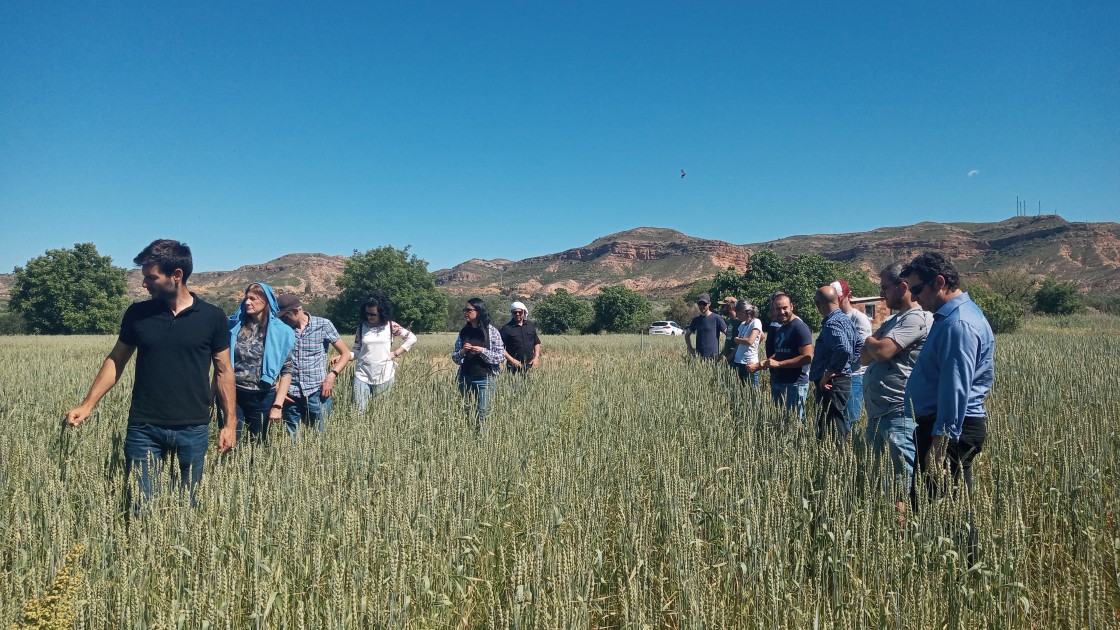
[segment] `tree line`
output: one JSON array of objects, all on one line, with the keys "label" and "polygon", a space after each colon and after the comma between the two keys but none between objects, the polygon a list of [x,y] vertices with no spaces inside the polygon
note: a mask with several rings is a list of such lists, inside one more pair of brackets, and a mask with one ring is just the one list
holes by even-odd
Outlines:
[{"label": "tree line", "polygon": [[[53,249],[15,269],[15,280],[6,312],[0,312],[0,334],[114,334],[122,312],[128,305],[126,269],[114,266],[109,256],[101,256],[92,243],[78,243],[71,249]],[[405,249],[384,246],[361,252],[354,250],[336,283],[341,292],[329,300],[310,300],[309,309],[329,317],[342,331],[356,328],[361,301],[373,292],[385,294],[395,305],[398,321],[415,332],[456,330],[463,325],[460,300],[438,290],[426,262]],[[687,324],[696,313],[695,296],[707,292],[715,302],[727,296],[746,299],[759,307],[763,320],[770,294],[780,289],[790,295],[801,317],[814,331],[820,328],[820,315],[810,306],[817,287],[839,279],[847,280],[856,296],[878,296],[878,288],[864,272],[816,254],[784,258],[769,249],[754,253],[747,269],[741,272],[731,267],[670,301],[661,312],[661,318]],[[530,304],[531,316],[545,334],[619,333],[643,331],[653,320],[654,304],[645,296],[623,285],[604,287],[592,300],[584,300],[561,288]],[[1027,313],[1060,315],[1080,312],[1087,304],[1074,283],[1046,277],[1040,279],[1018,270],[997,270],[977,276],[965,287],[984,311],[996,333],[1016,330]],[[501,320],[512,299],[525,299],[518,296],[483,295],[495,321]],[[1120,299],[1092,304],[1099,309],[1120,314]],[[210,300],[229,312],[235,309],[237,298]]]}]

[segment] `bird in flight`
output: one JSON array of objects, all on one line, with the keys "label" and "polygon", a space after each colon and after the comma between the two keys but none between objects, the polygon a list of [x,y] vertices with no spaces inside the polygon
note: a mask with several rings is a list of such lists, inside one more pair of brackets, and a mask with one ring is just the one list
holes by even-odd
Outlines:
[{"label": "bird in flight", "polygon": [[683,178],[686,176],[686,172],[685,169],[681,169],[681,178]]}]

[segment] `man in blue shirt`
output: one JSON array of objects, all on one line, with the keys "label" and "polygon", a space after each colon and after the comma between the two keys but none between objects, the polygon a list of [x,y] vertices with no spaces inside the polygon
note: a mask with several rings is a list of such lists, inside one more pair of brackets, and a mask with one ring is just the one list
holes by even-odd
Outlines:
[{"label": "man in blue shirt", "polygon": [[[944,479],[946,462],[955,481],[963,476],[969,496],[972,489],[971,464],[986,440],[986,413],[984,402],[994,381],[994,334],[982,311],[959,286],[959,274],[950,261],[939,252],[926,252],[915,259],[901,271],[913,298],[923,309],[934,313],[934,322],[907,383],[906,394],[917,423],[915,435],[916,455],[915,482],[910,495],[916,511],[919,475],[925,473],[926,485],[931,497],[936,496],[939,484]],[[972,522],[970,506],[969,559],[975,560],[977,535]]]},{"label": "man in blue shirt", "polygon": [[822,326],[814,347],[813,356],[808,378],[815,384],[815,398],[819,405],[817,421],[817,437],[820,441],[831,434],[840,445],[846,439],[849,429],[846,412],[848,401],[852,394],[852,376],[864,343],[862,338],[858,335],[852,321],[840,308],[840,297],[832,286],[826,285],[819,288],[814,297],[814,303],[822,317]]},{"label": "man in blue shirt", "polygon": [[[684,337],[687,350],[691,356],[699,356],[705,359],[716,359],[720,350],[719,336],[727,331],[726,323],[720,315],[713,313],[710,309],[710,295],[702,292],[697,299],[697,306],[700,314],[696,316],[686,330]],[[693,347],[691,337],[695,333],[697,337],[695,347]]]},{"label": "man in blue shirt", "polygon": [[760,364],[760,368],[770,370],[771,393],[775,406],[784,406],[789,413],[796,412],[799,420],[804,420],[804,405],[809,389],[808,371],[813,358],[813,342],[811,330],[794,312],[794,306],[789,294],[779,291],[770,296],[771,318],[781,326],[772,333],[773,345],[771,354]]}]

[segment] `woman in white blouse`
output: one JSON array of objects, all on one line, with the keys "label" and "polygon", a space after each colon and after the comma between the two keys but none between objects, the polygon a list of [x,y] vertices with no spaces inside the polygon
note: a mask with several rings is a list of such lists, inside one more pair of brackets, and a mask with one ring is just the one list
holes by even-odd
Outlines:
[{"label": "woman in white blouse", "polygon": [[[353,350],[355,370],[353,380],[353,399],[359,410],[364,411],[370,399],[386,393],[392,387],[395,377],[395,359],[410,349],[417,339],[414,334],[392,320],[393,313],[391,304],[383,295],[373,295],[365,300],[360,311],[360,322],[357,328]],[[391,349],[394,336],[404,340],[396,350]]]}]

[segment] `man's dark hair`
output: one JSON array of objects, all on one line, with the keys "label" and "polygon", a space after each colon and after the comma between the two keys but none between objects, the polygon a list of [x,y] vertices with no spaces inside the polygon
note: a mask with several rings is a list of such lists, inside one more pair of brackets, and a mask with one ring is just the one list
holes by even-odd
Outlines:
[{"label": "man's dark hair", "polygon": [[904,281],[903,278],[904,277],[903,270],[907,267],[906,263],[900,262],[894,262],[883,268],[879,273],[880,277],[896,285]]},{"label": "man's dark hair", "polygon": [[372,307],[377,307],[379,318],[387,324],[392,321],[394,314],[393,305],[386,296],[380,293],[373,293],[362,302],[359,312],[359,323],[358,328],[361,329],[361,324],[367,322],[366,309]]},{"label": "man's dark hair", "polygon": [[183,273],[182,282],[186,283],[193,270],[193,262],[191,250],[186,244],[175,240],[159,239],[152,242],[134,258],[133,263],[141,267],[152,264],[156,265],[162,274],[169,275],[176,269],[181,269]]},{"label": "man's dark hair", "polygon": [[917,275],[923,283],[932,281],[937,275],[941,275],[945,281],[947,289],[954,290],[960,287],[960,278],[957,271],[948,258],[939,252],[925,252],[915,258],[901,270],[901,276]]}]

